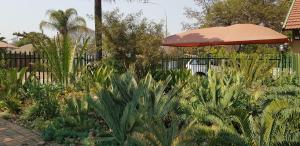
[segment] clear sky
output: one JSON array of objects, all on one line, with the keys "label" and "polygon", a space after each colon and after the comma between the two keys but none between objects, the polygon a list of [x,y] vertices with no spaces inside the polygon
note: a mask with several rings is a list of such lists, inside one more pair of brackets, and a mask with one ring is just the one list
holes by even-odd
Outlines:
[{"label": "clear sky", "polygon": [[[80,15],[85,17],[88,15],[92,15],[94,11],[94,0],[1,0],[0,9],[0,14],[1,18],[0,27],[0,36],[4,36],[8,39],[5,40],[10,41],[13,37],[12,33],[16,32],[31,31],[39,31],[39,23],[47,18],[45,12],[50,9],[59,9],[76,8]],[[118,8],[125,13],[133,13],[142,10],[145,17],[149,18],[151,20],[158,22],[165,19],[165,13],[167,13],[168,19],[168,25],[169,33],[176,33],[181,31],[182,27],[181,23],[184,21],[188,21],[183,14],[184,12],[184,7],[191,7],[195,8],[194,0],[150,0],[158,5],[150,4],[145,4],[136,2],[132,3],[129,3],[124,0],[116,0],[116,3],[103,2],[103,10],[106,11],[112,10]],[[88,20],[88,27],[93,28],[93,20]]]}]

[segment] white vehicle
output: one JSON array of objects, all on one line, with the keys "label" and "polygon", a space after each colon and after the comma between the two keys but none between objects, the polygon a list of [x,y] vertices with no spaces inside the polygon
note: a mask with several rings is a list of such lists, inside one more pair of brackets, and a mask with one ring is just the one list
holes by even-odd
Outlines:
[{"label": "white vehicle", "polygon": [[213,60],[211,59],[210,61],[206,59],[190,59],[186,65],[186,68],[190,70],[191,70],[191,71],[193,75],[197,74],[202,75],[207,75],[209,67],[210,68],[217,68],[217,66],[215,64],[215,60]]}]

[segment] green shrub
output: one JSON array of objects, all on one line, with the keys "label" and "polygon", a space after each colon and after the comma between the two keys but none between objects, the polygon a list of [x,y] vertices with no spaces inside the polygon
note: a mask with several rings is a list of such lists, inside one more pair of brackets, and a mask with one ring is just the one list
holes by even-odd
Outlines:
[{"label": "green shrub", "polygon": [[56,117],[60,115],[60,107],[59,103],[58,96],[62,92],[62,88],[58,86],[50,84],[42,84],[37,81],[32,80],[34,81],[28,82],[25,84],[22,92],[27,99],[31,101],[31,105],[29,105],[25,108],[24,109],[21,116],[21,120],[25,122],[34,121],[39,118],[40,118],[46,121]]},{"label": "green shrub", "polygon": [[[85,131],[80,131],[74,130],[74,126],[73,128],[65,123],[64,122],[61,118],[56,118],[58,119],[53,120],[53,122],[46,128],[42,131],[42,136],[45,141],[55,141],[62,144],[63,143],[68,143],[68,139],[72,139],[75,140],[80,139],[84,139],[87,137],[88,137],[89,130],[88,129]],[[75,143],[74,140],[73,143]]]},{"label": "green shrub", "polygon": [[79,97],[77,98],[69,98],[64,99],[66,100],[63,106],[62,105],[60,116],[52,120],[51,124],[46,127],[42,132],[43,138],[47,141],[54,140],[60,143],[74,143],[74,141],[78,142],[79,144],[79,140],[81,142],[88,137],[90,131],[96,131],[97,133],[101,132],[103,127],[91,113],[90,106],[85,97]]}]

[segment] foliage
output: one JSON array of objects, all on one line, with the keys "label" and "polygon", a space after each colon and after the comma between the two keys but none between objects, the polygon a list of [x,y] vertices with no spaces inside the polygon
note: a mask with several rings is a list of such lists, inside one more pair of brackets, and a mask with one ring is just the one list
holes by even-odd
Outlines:
[{"label": "foliage", "polygon": [[57,117],[60,113],[60,107],[58,99],[57,99],[59,95],[62,91],[62,88],[56,85],[48,84],[42,84],[35,80],[30,81],[32,82],[26,82],[26,83],[23,88],[23,93],[26,98],[32,102],[30,106],[26,107],[21,117],[21,119],[27,122],[32,121],[33,121],[38,118],[40,118],[44,120],[48,120]]},{"label": "foliage", "polygon": [[113,68],[108,66],[99,65],[95,64],[97,65],[92,65],[88,66],[86,70],[83,71],[82,80],[81,80],[76,83],[77,85],[77,87],[81,87],[83,91],[87,92],[88,93],[94,94],[96,93],[103,88],[105,88],[109,87],[111,82],[111,78],[115,73],[114,69]]},{"label": "foliage", "polygon": [[[37,49],[41,50],[42,53],[45,53],[45,56],[48,61],[49,68],[50,70],[53,74],[55,79],[60,83],[64,85],[67,85],[70,81],[73,76],[74,79],[74,74],[77,69],[77,65],[80,63],[75,64],[74,59],[76,52],[76,50],[83,50],[87,47],[87,43],[89,39],[85,40],[84,44],[81,48],[78,43],[73,42],[68,35],[64,35],[66,36],[57,36],[57,37],[53,39],[47,38],[44,40],[42,40],[35,45]],[[79,56],[81,55],[80,53]]]},{"label": "foliage", "polygon": [[35,45],[39,40],[43,40],[43,39],[47,38],[47,36],[41,33],[35,32],[31,32],[27,33],[25,32],[21,33],[19,32],[15,32],[14,35],[18,37],[19,37],[21,38],[17,41],[13,43],[18,47],[25,46],[23,45],[31,44]]},{"label": "foliage", "polygon": [[124,71],[129,68],[130,64],[137,63],[137,73],[153,68],[154,65],[157,64],[157,58],[161,55],[160,49],[161,41],[163,37],[162,24],[158,24],[154,22],[149,21],[145,18],[141,18],[141,13],[132,14],[125,16],[117,10],[104,14],[103,31],[103,41],[105,50],[108,54],[110,58],[111,56],[116,62],[115,64],[117,68],[119,68]]},{"label": "foliage", "polygon": [[63,106],[62,111],[60,116],[54,119],[52,123],[47,126],[43,131],[43,136],[45,140],[49,141],[54,140],[60,143],[71,143],[80,144],[82,143],[82,139],[84,139],[88,137],[91,130],[92,130],[98,133],[102,131],[101,129],[102,129],[101,125],[97,120],[96,118],[93,118],[91,113],[90,106],[87,102],[86,98],[78,97],[71,97],[73,98],[68,98],[65,102],[65,106]]},{"label": "foliage", "polygon": [[[295,109],[294,105],[299,103],[299,99],[298,88],[277,90],[281,85],[298,86],[291,76],[281,76],[280,78],[272,79],[268,72],[268,67],[264,68],[259,66],[265,66],[264,64],[254,65],[256,61],[254,57],[248,61],[235,61],[237,65],[230,65],[233,67],[227,67],[215,72],[209,71],[207,78],[201,78],[198,80],[192,80],[189,84],[190,88],[184,90],[186,93],[187,98],[181,98],[181,111],[183,111],[184,117],[193,117],[197,119],[197,123],[202,126],[201,130],[205,129],[209,133],[200,138],[205,140],[205,144],[210,145],[259,145],[263,146],[268,145],[274,145],[278,143],[288,143],[290,144],[300,142],[297,140],[299,133],[297,126],[292,126],[297,120],[299,116],[299,112]],[[285,126],[284,122],[288,122]]]},{"label": "foliage", "polygon": [[171,77],[171,79],[168,85],[167,89],[171,89],[174,86],[178,85],[180,83],[185,82],[191,79],[196,77],[192,76],[190,71],[186,70],[155,70],[157,71],[153,71],[152,74],[153,78],[157,81],[164,81]]},{"label": "foliage", "polygon": [[[14,42],[16,46],[20,47],[21,46],[28,44],[32,44],[35,48],[36,50],[36,47],[35,46],[40,42],[48,38],[47,36],[41,33],[37,32],[28,32],[30,33],[25,32],[21,33],[20,32],[16,32],[12,35],[18,36],[16,37],[21,37],[20,41]],[[39,51],[38,49],[37,51]]]},{"label": "foliage", "polygon": [[202,11],[194,10],[191,8],[186,8],[185,13],[186,17],[192,19],[196,20],[196,22],[192,24],[186,23],[184,28],[196,28],[203,27],[222,26],[226,26],[238,23],[248,23],[259,24],[263,23],[266,27],[270,27],[276,30],[280,31],[282,27],[282,23],[285,19],[287,13],[292,0],[270,0],[272,1],[264,0],[194,0],[197,6],[202,8]]},{"label": "foliage", "polygon": [[233,55],[231,60],[223,61],[221,66],[208,72],[208,76],[192,76],[189,71],[153,71],[141,79],[137,79],[135,74],[131,72],[120,74],[110,67],[102,65],[91,65],[76,76],[83,81],[70,82],[71,86],[43,85],[32,80],[23,85],[26,101],[26,107],[22,108],[21,121],[28,126],[41,131],[44,139],[48,141],[54,140],[59,143],[67,144],[108,145],[157,145],[161,146],[190,145],[230,145],[263,146],[299,144],[299,123],[300,113],[299,108],[300,100],[299,81],[297,77],[289,72],[281,72],[277,75],[272,75],[273,63],[263,59],[258,54],[246,55],[241,53]]},{"label": "foliage", "polygon": [[261,56],[258,54],[254,54],[254,53],[250,55],[241,53],[242,54],[238,54],[231,59],[226,63],[229,67],[229,69],[224,71],[226,71],[230,72],[227,74],[232,74],[241,73],[244,78],[245,82],[247,86],[250,86],[254,84],[260,84],[268,78],[272,76],[272,70],[275,66],[275,62],[271,62],[269,57],[267,56]]},{"label": "foliage", "polygon": [[[73,32],[85,27],[85,23],[75,10],[70,9],[49,12],[51,22],[42,22],[41,27],[50,26],[60,32],[58,36],[52,39],[42,34],[33,32],[29,33],[16,34],[23,37],[25,43],[31,42],[39,52],[45,53],[52,73],[57,81],[50,84],[42,84],[33,78],[24,84],[23,79],[26,70],[0,70],[0,78],[5,80],[0,80],[0,110],[8,110],[13,113],[20,113],[20,122],[26,126],[40,131],[45,141],[54,141],[65,144],[86,145],[112,145],[133,146],[137,145],[170,146],[211,145],[215,146],[226,145],[268,146],[275,145],[299,145],[300,134],[299,121],[300,89],[299,79],[290,72],[279,72],[273,75],[274,64],[259,54],[228,53],[224,56],[232,58],[228,60],[220,60],[221,65],[209,71],[207,76],[192,76],[190,71],[184,70],[176,70],[168,71],[156,70],[157,62],[161,52],[159,47],[163,36],[162,25],[141,18],[141,13],[126,16],[117,10],[105,14],[103,26],[96,29],[104,32],[104,44],[108,57],[97,64],[90,64],[81,69],[77,66],[81,63],[72,61],[76,52],[81,55],[89,45],[89,38],[76,40],[71,36],[79,35]],[[205,3],[205,16],[199,18],[206,21],[204,25],[228,25],[240,22],[264,23],[277,29],[277,22],[269,23],[273,20],[268,13],[276,9],[276,13],[284,11],[286,4],[275,1],[271,2],[226,0],[226,1],[201,1]],[[244,8],[252,4],[250,16],[245,19],[245,15],[238,16],[230,21],[223,21],[223,18],[231,18],[235,12],[231,11],[233,8],[249,12]],[[216,48],[211,50],[189,50],[191,54],[202,52],[208,52],[217,56],[224,53],[223,49]],[[256,16],[252,16],[258,9],[266,10],[267,14]],[[277,5],[283,6],[280,10]],[[214,15],[218,13],[218,18]],[[183,50],[181,54],[186,54]],[[132,72],[126,70],[130,68]],[[247,48],[243,51],[248,52]]]},{"label": "foliage", "polygon": [[11,69],[5,70],[0,69],[0,79],[1,77],[0,84],[0,100],[1,104],[0,105],[0,109],[3,110],[7,109],[10,112],[15,114],[19,112],[20,110],[21,104],[21,100],[19,92],[20,89],[24,83],[24,76],[26,72],[26,68],[24,68],[19,71],[16,69]]},{"label": "foliage", "polygon": [[47,21],[42,21],[40,24],[40,29],[42,30],[45,28],[49,28],[59,32],[62,35],[67,35],[73,32],[81,31],[85,31],[86,29],[86,22],[83,17],[78,16],[78,14],[76,10],[72,8],[70,8],[64,11],[62,10],[48,10],[47,15],[49,15],[49,22]]},{"label": "foliage", "polygon": [[[102,11],[102,0],[95,0],[94,3],[95,12],[94,10],[95,29],[95,42],[96,50],[97,50],[99,54],[98,54],[101,59],[102,57],[102,40],[103,42],[102,35],[103,37],[102,30],[102,22],[103,24],[102,20],[103,16]],[[142,2],[148,2],[148,0],[126,0],[129,2],[137,1]],[[115,0],[105,0],[111,2],[115,2]]]},{"label": "foliage", "polygon": [[92,104],[97,114],[101,116],[112,130],[109,137],[101,137],[100,142],[109,142],[115,145],[147,145],[151,144],[158,145],[169,145],[178,141],[184,136],[184,126],[178,126],[180,125],[176,119],[176,115],[174,115],[174,108],[176,107],[178,99],[176,95],[180,88],[175,88],[167,93],[164,93],[165,90],[170,78],[164,83],[162,82],[155,82],[149,74],[146,78],[137,83],[131,74],[127,73],[119,77],[113,78],[112,83],[112,88],[103,90],[99,93],[101,98],[95,99],[90,98],[88,103]]}]

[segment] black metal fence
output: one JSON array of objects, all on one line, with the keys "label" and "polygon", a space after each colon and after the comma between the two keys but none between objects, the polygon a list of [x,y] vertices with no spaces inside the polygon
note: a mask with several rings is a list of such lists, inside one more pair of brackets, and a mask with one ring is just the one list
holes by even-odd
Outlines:
[{"label": "black metal fence", "polygon": [[[27,71],[25,77],[26,81],[30,76],[34,76],[38,79],[43,83],[52,82],[53,80],[53,76],[48,65],[48,61],[45,56],[45,54],[37,53],[26,52],[22,53],[10,52],[0,52],[0,66],[6,68],[12,68],[21,69],[26,67]],[[214,56],[209,54],[199,57],[194,55],[176,56],[165,56],[161,58],[160,65],[155,68],[160,69],[166,70],[181,69],[187,69],[191,70],[193,74],[198,73],[206,74],[209,68],[218,68],[222,63],[226,63],[233,58]],[[282,70],[297,71],[299,67],[295,62],[297,62],[297,58],[293,57],[293,55],[287,54],[277,54],[273,55],[265,55],[260,58],[263,60],[267,57],[270,63],[275,64],[275,67],[273,71],[277,72]],[[76,54],[74,60],[74,66],[81,68],[92,62],[96,61],[96,55],[82,54],[83,55]]]},{"label": "black metal fence", "polygon": [[[176,56],[164,56],[161,61],[160,66],[161,70],[168,70],[187,69],[191,70],[193,74],[197,73],[206,74],[209,68],[217,68],[221,66],[222,64],[227,63],[234,58],[215,56],[213,56],[209,54],[199,57],[194,55]],[[288,54],[273,54],[271,55],[261,55],[260,60],[264,61],[262,60],[268,59],[268,63],[270,63],[274,65],[274,70],[272,71],[282,71],[284,70],[293,71],[295,67],[294,66],[293,59],[292,55]]]},{"label": "black metal fence", "polygon": [[[30,76],[34,76],[43,83],[52,82],[53,80],[53,74],[50,72],[51,68],[49,68],[48,61],[43,53],[29,52],[19,53],[10,51],[8,52],[0,52],[0,66],[4,68],[14,68],[20,70],[23,68],[27,68],[27,71],[25,75],[25,80],[27,80]],[[81,54],[83,55],[76,54],[74,58],[74,67],[75,65],[79,68],[85,67],[88,64],[97,60],[95,55],[85,54]]]}]

